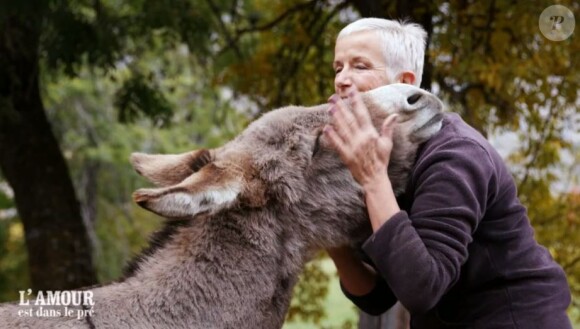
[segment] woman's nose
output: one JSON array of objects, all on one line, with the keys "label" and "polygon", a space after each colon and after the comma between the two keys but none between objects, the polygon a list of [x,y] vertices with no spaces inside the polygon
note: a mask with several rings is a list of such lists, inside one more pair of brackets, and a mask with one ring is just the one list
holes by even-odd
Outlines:
[{"label": "woman's nose", "polygon": [[353,84],[352,83],[350,76],[348,73],[348,71],[343,69],[343,70],[336,74],[335,79],[335,84],[337,88],[343,88],[348,87]]}]

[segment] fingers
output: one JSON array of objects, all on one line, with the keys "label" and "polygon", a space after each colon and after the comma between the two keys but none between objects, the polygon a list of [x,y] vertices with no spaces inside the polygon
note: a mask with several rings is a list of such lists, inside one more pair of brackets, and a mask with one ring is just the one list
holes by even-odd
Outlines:
[{"label": "fingers", "polygon": [[332,115],[333,119],[332,118],[334,128],[336,128],[337,132],[344,138],[349,138],[359,127],[357,120],[353,115],[344,101],[334,94],[329,100],[331,105],[330,110],[330,114]]},{"label": "fingers", "polygon": [[362,99],[361,95],[355,87],[349,93],[349,97],[353,115],[356,119],[360,127],[367,127],[372,125],[371,119],[368,110],[365,105]]},{"label": "fingers", "polygon": [[350,125],[352,124],[345,118],[344,112],[341,108],[339,104],[331,104],[329,109],[329,113],[331,116],[331,125],[334,130],[342,140],[347,140],[352,139],[353,129]]},{"label": "fingers", "polygon": [[368,111],[362,99],[361,95],[355,87],[350,90],[348,100],[350,106],[342,99],[336,95],[332,95],[329,99],[330,107],[329,113],[333,116],[332,124],[339,136],[346,140],[350,139],[355,134],[362,129],[367,129],[373,125]]},{"label": "fingers", "polygon": [[346,102],[335,95],[331,96],[328,101],[330,102],[329,113],[331,116],[331,123],[324,128],[324,132],[330,142],[331,146],[337,151],[344,162],[349,163],[356,160],[354,155],[361,151],[361,148],[373,148],[379,137],[379,133],[372,124],[370,116],[361,96],[355,88],[349,94],[350,109]]},{"label": "fingers", "polygon": [[367,127],[373,124],[372,123],[368,110],[365,105],[361,95],[354,86],[349,90],[348,97],[348,106],[344,100],[340,99],[337,95],[333,95],[328,99],[329,103],[338,105],[349,125],[357,127]]}]

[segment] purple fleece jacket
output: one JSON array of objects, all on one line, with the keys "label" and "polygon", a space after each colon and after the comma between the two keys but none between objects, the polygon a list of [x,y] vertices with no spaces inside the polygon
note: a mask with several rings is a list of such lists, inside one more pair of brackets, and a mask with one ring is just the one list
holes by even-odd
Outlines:
[{"label": "purple fleece jacket", "polygon": [[364,311],[371,314],[382,314],[398,300],[411,312],[411,328],[472,328],[569,329],[571,325],[565,311],[571,301],[570,292],[563,270],[551,257],[548,251],[537,243],[525,209],[518,200],[513,178],[500,156],[484,137],[453,113],[446,113],[441,131],[420,147],[406,194],[398,199],[402,211],[394,215],[365,242],[363,249],[381,275],[375,289],[365,296],[353,296],[344,291],[347,296]]}]

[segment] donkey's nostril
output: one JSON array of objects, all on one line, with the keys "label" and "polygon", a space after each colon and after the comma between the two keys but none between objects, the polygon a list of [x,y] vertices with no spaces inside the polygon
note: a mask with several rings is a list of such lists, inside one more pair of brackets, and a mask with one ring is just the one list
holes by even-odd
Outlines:
[{"label": "donkey's nostril", "polygon": [[412,105],[416,103],[421,97],[422,95],[419,93],[417,93],[409,97],[408,98],[407,100],[408,104]]}]

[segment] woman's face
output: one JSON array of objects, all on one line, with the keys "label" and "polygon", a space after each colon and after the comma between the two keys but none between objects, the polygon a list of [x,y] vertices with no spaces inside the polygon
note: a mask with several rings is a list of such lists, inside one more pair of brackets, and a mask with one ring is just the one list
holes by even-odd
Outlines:
[{"label": "woman's face", "polygon": [[381,43],[378,35],[373,31],[361,31],[340,38],[336,41],[335,50],[335,55],[333,65],[336,74],[334,82],[335,92],[339,97],[346,98],[349,90],[353,85],[357,87],[359,91],[366,91],[394,82],[389,80],[387,73],[387,69],[384,54],[380,46]]}]

